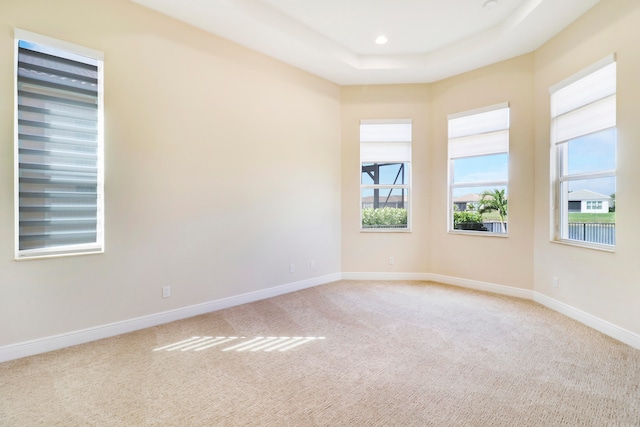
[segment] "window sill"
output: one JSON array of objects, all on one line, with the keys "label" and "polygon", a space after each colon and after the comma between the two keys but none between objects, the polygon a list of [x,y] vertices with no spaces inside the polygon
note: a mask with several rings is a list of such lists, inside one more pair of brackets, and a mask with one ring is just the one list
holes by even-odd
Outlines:
[{"label": "window sill", "polygon": [[59,251],[49,251],[35,250],[27,252],[21,252],[14,257],[15,261],[25,261],[42,259],[55,258],[75,256],[81,256],[101,254],[105,253],[104,248],[100,247],[100,248],[81,250]]},{"label": "window sill", "polygon": [[407,228],[403,229],[395,228],[361,228],[360,231],[362,233],[411,233],[411,229]]},{"label": "window sill", "polygon": [[564,239],[560,239],[558,240],[550,240],[551,243],[558,244],[566,246],[576,247],[586,249],[596,250],[598,251],[610,253],[615,253],[615,246],[598,244],[579,241]]},{"label": "window sill", "polygon": [[478,236],[484,237],[488,237],[507,238],[509,234],[503,233],[498,233],[482,231],[473,231],[453,230],[449,230],[447,234],[455,235]]}]

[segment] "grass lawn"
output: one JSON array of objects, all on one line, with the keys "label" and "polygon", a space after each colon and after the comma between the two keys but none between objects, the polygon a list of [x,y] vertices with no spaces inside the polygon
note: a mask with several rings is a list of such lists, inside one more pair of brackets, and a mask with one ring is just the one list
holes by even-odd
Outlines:
[{"label": "grass lawn", "polygon": [[[610,213],[569,213],[569,219],[568,217],[570,223],[615,223],[615,211]],[[500,221],[499,216],[497,212],[489,212],[484,214],[483,215],[483,221]],[[505,217],[505,222],[509,221]]]},{"label": "grass lawn", "polygon": [[[483,220],[486,221],[500,221],[500,219],[499,214],[495,211],[491,212],[487,212],[482,215]],[[505,222],[509,221],[508,220],[508,217],[505,217]]]},{"label": "grass lawn", "polygon": [[615,223],[615,212],[608,213],[568,213],[568,219],[570,223]]}]

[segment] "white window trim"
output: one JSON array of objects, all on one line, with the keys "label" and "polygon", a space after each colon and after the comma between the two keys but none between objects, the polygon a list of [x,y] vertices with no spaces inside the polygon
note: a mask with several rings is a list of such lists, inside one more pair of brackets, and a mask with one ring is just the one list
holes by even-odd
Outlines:
[{"label": "white window trim", "polygon": [[[454,183],[453,164],[454,159],[452,159],[449,150],[449,137],[448,142],[448,165],[447,169],[448,177],[448,190],[447,188],[448,201],[447,232],[451,234],[456,234],[476,236],[507,238],[509,233],[509,228],[505,233],[482,231],[459,230],[454,228],[454,223],[453,190],[456,188],[463,188],[476,186],[480,187],[491,186],[504,186],[506,190],[506,194],[509,194],[508,188],[509,184],[509,180],[503,181],[484,181],[480,183],[474,182],[470,183],[468,182]],[[499,103],[461,112],[449,114],[447,117],[448,122],[453,119],[480,114],[501,109],[510,109],[510,102]],[[505,153],[509,154],[510,140],[507,145]],[[509,126],[506,130],[510,137],[510,122]]]},{"label": "white window trim", "polygon": [[[554,141],[553,117],[551,114],[550,133],[551,190],[550,195],[550,242],[559,244],[609,252],[615,252],[615,245],[610,245],[585,241],[563,238],[562,233],[563,218],[562,217],[561,186],[564,182],[598,178],[617,177],[617,169],[585,173],[573,174],[566,176],[562,176],[561,171],[562,164],[566,155],[567,141]],[[552,86],[549,89],[550,95],[580,80],[617,61],[616,54],[612,53]],[[593,133],[603,131],[612,127],[595,130]]]},{"label": "white window trim", "polygon": [[[14,28],[14,55],[13,70],[14,92],[14,231],[15,261],[24,260],[104,253],[105,248],[104,229],[104,95],[104,54],[99,51],[50,37],[17,28]],[[19,212],[20,205],[19,194],[19,137],[18,114],[18,77],[17,72],[19,45],[20,41],[31,42],[92,59],[97,62],[98,76],[98,104],[97,117],[98,123],[97,146],[98,151],[97,206],[97,216],[96,243],[24,250],[19,250],[19,221],[20,217]]]},{"label": "white window trim", "polygon": [[[358,169],[359,195],[358,199],[359,203],[359,230],[363,233],[408,233],[412,232],[412,207],[413,203],[412,194],[412,160],[411,162],[413,139],[413,119],[362,119],[359,123],[359,129],[362,124],[411,124],[411,139],[409,142],[409,161],[402,161],[408,165],[408,171],[407,184],[399,185],[382,185],[386,188],[393,189],[403,189],[407,191],[407,199],[409,205],[407,209],[407,226],[404,228],[362,228],[363,205],[362,200],[362,189],[381,187],[368,184],[362,184],[362,159],[359,155],[359,162]],[[367,162],[376,163],[380,163],[389,162],[388,158],[380,159],[367,159]],[[362,140],[359,143],[359,152],[361,149]]]}]

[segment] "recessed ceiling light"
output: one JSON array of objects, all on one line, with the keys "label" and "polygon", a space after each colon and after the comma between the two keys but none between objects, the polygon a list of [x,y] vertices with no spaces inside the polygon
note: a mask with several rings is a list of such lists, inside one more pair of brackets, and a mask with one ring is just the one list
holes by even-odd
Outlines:
[{"label": "recessed ceiling light", "polygon": [[490,10],[497,6],[498,4],[498,0],[488,0],[484,3],[483,7],[488,10]]},{"label": "recessed ceiling light", "polygon": [[388,41],[388,39],[383,35],[379,35],[375,40],[376,44],[382,45],[387,43]]}]

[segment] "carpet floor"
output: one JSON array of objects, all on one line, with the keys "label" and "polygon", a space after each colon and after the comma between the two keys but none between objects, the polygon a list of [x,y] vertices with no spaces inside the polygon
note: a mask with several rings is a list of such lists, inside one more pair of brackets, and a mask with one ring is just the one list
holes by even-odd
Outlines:
[{"label": "carpet floor", "polygon": [[0,364],[0,426],[459,426],[640,426],[640,352],[531,301],[426,282],[340,281],[83,345]]}]

